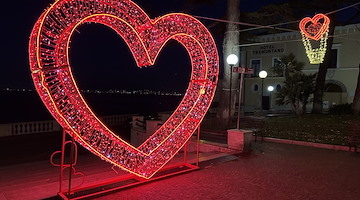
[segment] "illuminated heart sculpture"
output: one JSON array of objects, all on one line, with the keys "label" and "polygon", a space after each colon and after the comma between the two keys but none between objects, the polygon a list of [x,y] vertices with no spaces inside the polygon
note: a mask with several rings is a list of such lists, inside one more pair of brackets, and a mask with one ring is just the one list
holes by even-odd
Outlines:
[{"label": "illuminated heart sculpture", "polygon": [[[326,53],[327,47],[327,43],[329,28],[330,20],[326,15],[322,14],[318,14],[311,18],[307,17],[301,20],[299,24],[300,31],[302,36],[302,40],[306,51],[307,57],[308,57],[311,64],[318,64],[323,62]],[[320,43],[318,47],[319,48],[312,48],[312,45],[309,39],[318,40],[320,39]]]},{"label": "illuminated heart sculpture", "polygon": [[[150,178],[170,160],[185,144],[199,125],[211,104],[215,92],[218,76],[218,55],[214,41],[207,29],[197,19],[185,14],[168,14],[152,21],[143,10],[130,0],[58,0],[43,13],[35,24],[30,37],[29,50],[30,66],[35,86],[43,102],[54,117],[64,129],[68,131],[75,140],[94,154],[118,167],[145,178]],[[192,69],[191,79],[185,96],[169,119],[149,138],[139,147],[132,146],[108,129],[95,115],[85,102],[77,87],[71,71],[68,52],[71,36],[75,29],[81,24],[90,22],[101,23],[113,29],[122,37],[129,47],[136,62],[139,67],[153,65],[162,47],[171,39],[176,40],[186,48],[191,59]]]},{"label": "illuminated heart sculpture", "polygon": [[314,40],[319,40],[328,29],[329,28],[330,20],[326,15],[322,14],[318,14],[311,18],[307,17],[302,19],[299,24],[299,27],[302,32],[309,38],[313,39]]}]

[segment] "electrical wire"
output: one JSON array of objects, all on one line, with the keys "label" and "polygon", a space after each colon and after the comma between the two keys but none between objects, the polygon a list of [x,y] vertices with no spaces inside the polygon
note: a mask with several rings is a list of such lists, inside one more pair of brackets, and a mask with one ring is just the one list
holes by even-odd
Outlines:
[{"label": "electrical wire", "polygon": [[269,25],[261,25],[249,23],[243,22],[238,22],[226,20],[213,18],[200,16],[192,16],[199,19],[203,19],[215,21],[227,23],[237,24],[242,25],[255,27],[262,28],[267,28],[277,30],[282,30],[292,32],[296,32],[297,30],[282,28],[276,27]]},{"label": "electrical wire", "polygon": [[[295,21],[287,22],[275,24],[268,25],[266,26],[274,27],[288,24],[299,23],[300,21],[301,20],[297,20]],[[243,32],[250,31],[254,30],[261,29],[260,27],[253,27],[255,28],[251,28],[240,30],[239,31],[239,32]]]},{"label": "electrical wire", "polygon": [[[288,40],[274,41],[264,42],[250,43],[246,44],[236,45],[235,46],[241,47],[245,47],[254,46],[270,44],[283,43],[300,42],[302,42],[302,39],[299,39],[295,40]],[[357,42],[360,42],[360,40],[355,39],[346,37],[342,37],[344,36],[353,34],[355,33],[351,33],[349,34],[345,34],[334,36],[329,36],[327,37],[332,37],[336,38],[349,40]]]},{"label": "electrical wire", "polygon": [[360,4],[360,2],[358,2],[356,3],[351,5],[338,9],[331,12],[326,13],[325,15],[329,15],[334,13],[339,12],[346,9],[353,7]]},{"label": "electrical wire", "polygon": [[[289,29],[276,27],[277,26],[279,26],[287,24],[298,23],[300,20],[275,24],[267,25],[261,25],[243,22],[238,22],[220,19],[213,18],[200,16],[194,16],[194,17],[199,19],[203,19],[221,22],[226,23],[238,24],[241,25],[251,26],[254,28],[252,28],[241,30],[238,32],[242,32],[254,30],[265,28],[277,30],[280,30],[292,32],[297,32],[298,30]],[[360,0],[359,2],[353,4],[336,10],[327,13],[324,15],[327,15],[342,11],[352,7],[354,7],[360,4]]]}]

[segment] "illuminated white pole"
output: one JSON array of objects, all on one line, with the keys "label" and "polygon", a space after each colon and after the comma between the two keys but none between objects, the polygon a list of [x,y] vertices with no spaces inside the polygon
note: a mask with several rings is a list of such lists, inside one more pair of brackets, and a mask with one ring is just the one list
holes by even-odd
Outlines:
[{"label": "illuminated white pole", "polygon": [[274,89],[274,87],[272,86],[268,86],[267,89],[269,92],[269,104],[270,104],[269,108],[271,111],[271,93]]},{"label": "illuminated white pole", "polygon": [[[230,79],[229,96],[229,119],[233,118],[231,117],[230,116],[231,112],[232,98],[232,74],[233,66],[237,64],[238,62],[238,57],[234,54],[230,54],[227,58],[226,60],[227,62],[230,66]],[[230,123],[231,125],[231,122]]]},{"label": "illuminated white pole", "polygon": [[267,72],[264,70],[263,70],[259,72],[259,77],[260,77],[262,81],[262,85],[261,90],[262,91],[261,96],[261,112],[263,109],[263,91],[264,93],[263,84],[264,80],[267,76]]},{"label": "illuminated white pole", "polygon": [[237,127],[238,131],[240,128],[240,118],[241,106],[242,90],[242,86],[244,74],[244,72],[240,74],[241,78],[240,76],[239,90],[238,109]]}]

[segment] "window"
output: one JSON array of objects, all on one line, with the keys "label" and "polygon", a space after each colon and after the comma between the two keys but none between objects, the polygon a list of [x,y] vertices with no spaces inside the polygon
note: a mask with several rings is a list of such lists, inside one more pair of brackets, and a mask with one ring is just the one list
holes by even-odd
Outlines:
[{"label": "window", "polygon": [[259,86],[256,82],[255,84],[253,84],[251,88],[253,90],[251,91],[255,93],[259,91]]},{"label": "window", "polygon": [[329,64],[328,68],[338,68],[339,66],[339,52],[340,44],[333,44],[331,51],[330,66]]},{"label": "window", "polygon": [[338,49],[332,49],[331,52],[330,64],[328,68],[337,68],[337,59]]},{"label": "window", "polygon": [[274,65],[281,63],[281,61],[279,57],[273,57],[272,60],[272,66],[276,66]]},{"label": "window", "polygon": [[251,76],[252,77],[257,77],[260,71],[261,65],[261,60],[259,59],[254,59],[250,60],[250,69],[251,67],[254,71],[253,75],[252,73]]},{"label": "window", "polygon": [[[273,57],[272,60],[272,66],[273,76],[281,77],[284,76],[284,71],[283,66],[280,65],[281,61],[279,57]],[[281,70],[278,69],[281,68]]]},{"label": "window", "polygon": [[282,87],[280,84],[277,84],[276,87],[276,91],[279,92],[280,92],[280,91]]}]

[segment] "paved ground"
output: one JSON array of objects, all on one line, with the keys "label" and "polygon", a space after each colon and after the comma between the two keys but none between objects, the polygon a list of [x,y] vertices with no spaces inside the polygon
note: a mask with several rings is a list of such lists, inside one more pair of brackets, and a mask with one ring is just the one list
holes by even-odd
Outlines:
[{"label": "paved ground", "polygon": [[[112,199],[144,199],[148,200],[157,199],[253,199],[314,199],[318,200],[325,199],[360,199],[360,153],[354,153],[300,146],[265,142],[258,142],[253,147],[253,152],[239,155],[235,160],[225,162],[215,161],[208,161],[202,164],[202,169],[121,191],[97,198],[101,200]],[[43,161],[25,164],[0,167],[0,200],[7,199],[37,199],[51,196],[55,194],[57,189],[55,169],[50,166],[45,166]],[[85,159],[85,163],[92,167],[92,173],[100,173],[103,169],[104,165],[93,165],[92,159]],[[26,189],[35,186],[37,185],[37,189]],[[26,192],[26,198],[20,194]],[[41,173],[39,173],[37,168],[41,168]]]},{"label": "paved ground", "polygon": [[319,200],[324,199],[360,199],[360,153],[339,152],[331,150],[320,149],[309,147],[271,143],[258,143],[253,151],[249,154],[241,155],[238,160],[208,166],[200,170],[167,179],[146,185],[130,189],[103,197],[98,199],[173,199],[270,199],[314,199]]}]

